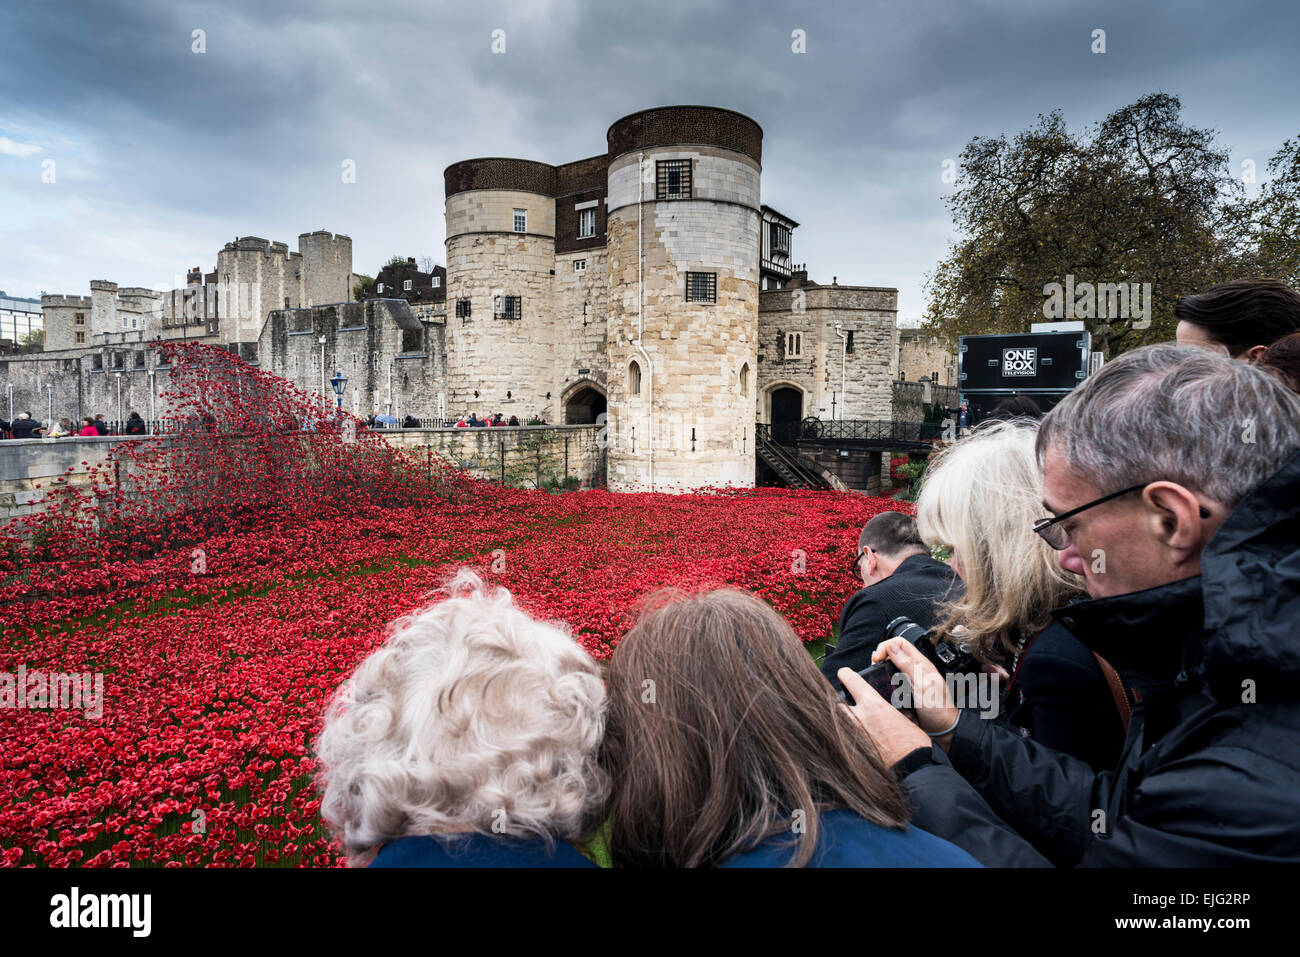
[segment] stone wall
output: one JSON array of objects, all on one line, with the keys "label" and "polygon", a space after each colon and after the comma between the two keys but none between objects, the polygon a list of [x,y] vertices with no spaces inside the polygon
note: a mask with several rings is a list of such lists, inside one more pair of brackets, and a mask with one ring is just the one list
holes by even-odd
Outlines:
[{"label": "stone wall", "polygon": [[[901,329],[898,336],[898,358],[896,364],[897,373],[907,382],[918,382],[923,376],[931,378],[932,383],[945,386],[957,386],[957,358],[955,353],[946,347],[940,338],[926,334],[916,329]],[[937,372],[937,383],[934,377]]]},{"label": "stone wall", "polygon": [[[758,388],[762,397],[757,410],[760,421],[771,422],[770,393],[779,386],[792,385],[805,392],[804,414],[824,419],[887,419],[891,417],[891,371],[895,352],[897,289],[814,284],[764,291],[760,297]],[[788,335],[793,332],[801,335],[800,356],[789,352]],[[835,323],[840,322],[843,335],[853,331],[853,352],[846,352],[847,340],[836,336]]]},{"label": "stone wall", "polygon": [[[451,414],[446,397],[446,357],[445,324],[417,319],[404,299],[373,299],[365,301],[271,311],[257,346],[262,368],[286,379],[306,393],[321,396],[333,405],[336,400],[328,380],[340,371],[347,379],[342,407],[362,417],[387,411],[401,419],[409,414],[422,419]],[[320,336],[326,337],[324,383],[322,385]]]},{"label": "stone wall", "polygon": [[[50,351],[28,356],[15,356],[0,360],[0,398],[7,398],[9,384],[13,386],[14,412],[27,411],[44,424],[66,417],[77,423],[81,417],[102,414],[110,421],[124,419],[133,410],[147,419],[151,417],[151,396],[155,418],[166,415],[167,401],[162,394],[170,388],[170,368],[157,363],[157,356],[143,344],[128,344],[117,347]],[[8,416],[7,404],[0,415]],[[121,413],[119,417],[119,382]]]}]

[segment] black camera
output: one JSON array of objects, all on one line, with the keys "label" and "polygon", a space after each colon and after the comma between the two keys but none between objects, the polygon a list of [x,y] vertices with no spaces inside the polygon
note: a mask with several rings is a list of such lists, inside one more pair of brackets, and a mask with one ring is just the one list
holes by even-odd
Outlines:
[{"label": "black camera", "polygon": [[907,617],[901,615],[886,626],[882,640],[901,637],[915,646],[936,668],[942,675],[963,674],[980,671],[980,663],[966,642],[943,639],[936,642],[931,634]]},{"label": "black camera", "polygon": [[[900,705],[895,700],[894,695],[899,694],[902,701],[912,701],[910,682],[905,674],[897,680],[893,677],[902,673],[892,662],[886,660],[856,671],[879,695],[908,717],[915,719],[914,709],[909,705]],[[851,699],[847,689],[839,693],[839,698],[847,702]]]},{"label": "black camera", "polygon": [[[915,645],[942,675],[963,674],[980,671],[980,664],[967,643],[945,639],[937,641],[914,621],[902,615],[891,621],[886,627],[881,641],[900,636]],[[899,669],[888,659],[856,672],[886,700],[894,704],[895,689],[900,690],[902,700],[912,701],[912,691],[906,674],[895,684],[894,675],[899,674]],[[904,714],[915,719],[915,712],[911,706],[898,707]],[[839,697],[846,702],[849,698],[847,692],[841,692]]]}]

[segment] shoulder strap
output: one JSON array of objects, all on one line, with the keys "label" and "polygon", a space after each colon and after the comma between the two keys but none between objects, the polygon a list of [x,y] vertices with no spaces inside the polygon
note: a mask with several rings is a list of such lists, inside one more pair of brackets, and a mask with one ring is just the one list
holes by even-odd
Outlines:
[{"label": "shoulder strap", "polygon": [[1134,701],[1140,701],[1140,697],[1137,692],[1128,688],[1119,674],[1102,656],[1093,651],[1094,656],[1102,671],[1117,706],[1125,733],[1128,731]]}]

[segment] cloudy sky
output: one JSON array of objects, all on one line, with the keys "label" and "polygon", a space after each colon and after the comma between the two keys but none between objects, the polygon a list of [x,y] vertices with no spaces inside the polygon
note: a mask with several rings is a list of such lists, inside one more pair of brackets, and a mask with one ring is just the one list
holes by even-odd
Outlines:
[{"label": "cloudy sky", "polygon": [[[0,11],[0,288],[15,296],[87,292],[91,278],[167,289],[191,265],[212,269],[219,246],[241,234],[295,243],[299,233],[325,228],[354,238],[354,271],[373,274],[391,254],[443,257],[443,167],[460,159],[486,155],[521,156],[558,164],[604,151],[606,128],[620,116],[651,106],[700,103],[733,108],[754,117],[765,130],[763,200],[798,220],[793,252],[817,280],[899,287],[901,318],[916,318],[925,306],[923,282],[953,239],[941,171],[972,136],[1013,133],[1058,107],[1075,129],[1157,89],[1181,97],[1186,122],[1217,129],[1236,166],[1253,158],[1260,170],[1285,139],[1300,134],[1300,100],[1294,55],[1300,11],[1296,3],[998,0],[778,3],[707,0],[561,0],[266,3],[262,0],[87,2],[6,1]],[[806,31],[806,53],[791,52],[795,29]],[[1105,29],[1106,53],[1091,52],[1095,29]],[[505,53],[492,53],[494,30],[505,30]],[[343,183],[343,161],[355,161],[356,183]],[[193,31],[203,30],[206,52],[194,53]]]}]

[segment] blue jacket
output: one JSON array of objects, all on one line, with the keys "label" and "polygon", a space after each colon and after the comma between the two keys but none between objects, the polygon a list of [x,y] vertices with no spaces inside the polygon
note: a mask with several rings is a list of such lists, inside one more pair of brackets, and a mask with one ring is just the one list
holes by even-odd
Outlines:
[{"label": "blue jacket", "polygon": [[[807,866],[853,868],[876,867],[940,867],[973,868],[982,866],[967,852],[948,842],[916,827],[893,830],[875,824],[843,808],[821,813],[821,831],[817,848]],[[720,866],[749,868],[782,867],[794,854],[794,837],[771,837],[751,851],[737,853]]]},{"label": "blue jacket", "polygon": [[525,839],[489,836],[473,833],[446,837],[428,836],[410,836],[386,842],[370,866],[380,868],[516,868],[596,867],[597,865],[566,842],[557,840],[552,853],[541,838]]}]

